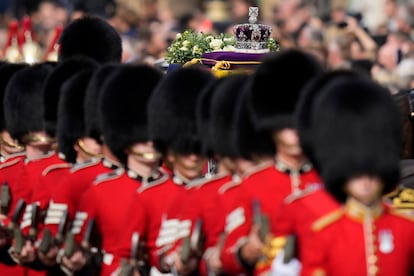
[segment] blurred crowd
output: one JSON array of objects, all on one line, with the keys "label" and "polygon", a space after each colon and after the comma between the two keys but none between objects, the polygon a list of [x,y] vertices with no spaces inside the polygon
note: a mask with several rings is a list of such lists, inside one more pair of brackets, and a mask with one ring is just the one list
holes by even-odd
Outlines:
[{"label": "blurred crowd", "polygon": [[142,61],[153,63],[162,59],[168,46],[175,37],[176,33],[189,29],[207,33],[215,33],[232,32],[233,24],[248,22],[248,7],[259,6],[259,14],[261,22],[272,26],[272,35],[280,44],[282,48],[298,47],[315,54],[328,69],[347,68],[354,68],[368,74],[395,93],[402,89],[410,89],[414,84],[414,48],[413,44],[414,34],[413,30],[414,20],[410,15],[414,9],[414,0],[380,0],[376,1],[360,0],[264,0],[260,1],[246,0],[201,0],[197,1],[183,0],[97,0],[91,1],[69,0],[3,0],[0,5],[0,47],[5,48],[9,22],[13,19],[21,20],[25,16],[30,16],[33,22],[35,36],[41,47],[45,49],[52,43],[55,28],[68,23],[84,14],[96,14],[103,17],[121,34],[123,42],[123,62]]}]

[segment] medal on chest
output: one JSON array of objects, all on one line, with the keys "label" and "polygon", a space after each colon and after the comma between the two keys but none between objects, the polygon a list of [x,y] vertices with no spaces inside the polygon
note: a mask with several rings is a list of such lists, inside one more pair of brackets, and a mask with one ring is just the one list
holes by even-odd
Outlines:
[{"label": "medal on chest", "polygon": [[380,230],[378,234],[379,248],[379,250],[381,253],[388,254],[392,252],[394,248],[394,244],[393,235],[391,230]]}]

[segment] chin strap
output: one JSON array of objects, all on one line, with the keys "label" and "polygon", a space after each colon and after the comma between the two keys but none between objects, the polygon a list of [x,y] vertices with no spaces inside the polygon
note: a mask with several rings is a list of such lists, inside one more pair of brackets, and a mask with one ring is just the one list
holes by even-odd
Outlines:
[{"label": "chin strap", "polygon": [[103,154],[98,154],[94,153],[87,149],[87,148],[81,139],[78,139],[77,142],[78,147],[79,145],[80,150],[86,154],[91,157],[102,158],[103,158]]},{"label": "chin strap", "polygon": [[19,150],[24,150],[24,147],[16,143],[11,142],[7,141],[0,136],[0,143],[8,147],[13,148]]}]

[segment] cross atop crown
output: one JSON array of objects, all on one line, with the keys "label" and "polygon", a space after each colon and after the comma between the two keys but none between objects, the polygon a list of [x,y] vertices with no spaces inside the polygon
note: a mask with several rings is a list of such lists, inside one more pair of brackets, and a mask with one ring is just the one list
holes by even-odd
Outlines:
[{"label": "cross atop crown", "polygon": [[256,23],[258,18],[258,7],[249,7],[249,22],[252,24]]}]

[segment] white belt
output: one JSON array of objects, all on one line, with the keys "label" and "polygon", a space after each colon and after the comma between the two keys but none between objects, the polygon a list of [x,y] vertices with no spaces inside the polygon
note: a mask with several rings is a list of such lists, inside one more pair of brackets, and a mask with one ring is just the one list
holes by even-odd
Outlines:
[{"label": "white belt", "polygon": [[114,257],[114,255],[110,253],[104,253],[103,256],[103,262],[104,264],[109,266],[110,265],[112,264]]}]

